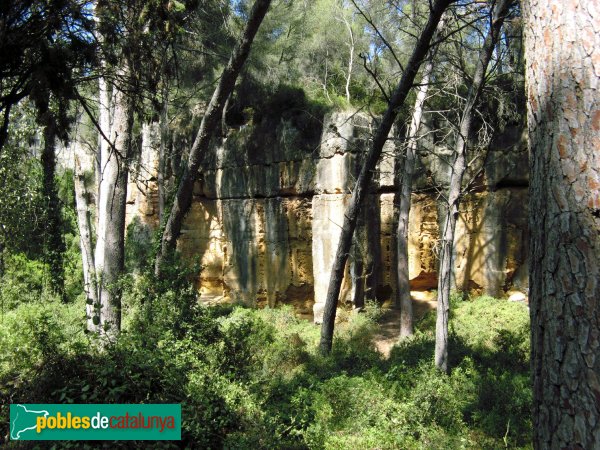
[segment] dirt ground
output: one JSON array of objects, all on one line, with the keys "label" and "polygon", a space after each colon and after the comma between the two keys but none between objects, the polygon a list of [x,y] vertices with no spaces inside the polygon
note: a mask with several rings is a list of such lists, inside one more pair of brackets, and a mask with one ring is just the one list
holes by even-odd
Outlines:
[{"label": "dirt ground", "polygon": [[[400,310],[384,305],[385,312],[379,322],[380,325],[374,339],[378,350],[388,358],[391,348],[398,342],[400,335]],[[434,300],[423,299],[423,296],[411,294],[413,298],[413,309],[415,321],[420,320],[427,312],[436,308],[438,303]]]}]

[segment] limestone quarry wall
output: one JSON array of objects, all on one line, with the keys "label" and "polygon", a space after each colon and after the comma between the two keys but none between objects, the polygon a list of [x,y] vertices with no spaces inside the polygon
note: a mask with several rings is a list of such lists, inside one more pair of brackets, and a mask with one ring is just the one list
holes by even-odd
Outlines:
[{"label": "limestone quarry wall", "polygon": [[[302,130],[285,120],[231,131],[224,143],[205,159],[199,180],[196,184],[192,208],[186,219],[177,247],[187,259],[198,258],[202,267],[196,283],[205,301],[225,299],[255,304],[291,303],[308,314],[313,310],[318,320],[324,302],[344,213],[373,125],[365,115],[348,112],[333,112],[326,117],[319,137],[319,130]],[[455,262],[455,285],[461,289],[473,289],[497,296],[513,289],[526,290],[527,162],[520,129],[509,127],[492,142],[486,161],[480,161],[479,183],[464,199],[457,231]],[[359,305],[366,299],[391,299],[395,294],[395,243],[394,202],[396,186],[394,173],[398,160],[399,145],[390,138],[364,206],[355,235],[342,292],[342,301]],[[448,177],[448,167],[439,156],[448,150],[431,142],[430,151],[421,159],[410,218],[409,261],[412,289],[436,289],[436,253],[439,230],[438,198]],[[158,225],[157,189],[158,147],[154,131],[144,128],[140,166],[131,177],[127,212],[129,223],[135,220],[152,228]]]}]

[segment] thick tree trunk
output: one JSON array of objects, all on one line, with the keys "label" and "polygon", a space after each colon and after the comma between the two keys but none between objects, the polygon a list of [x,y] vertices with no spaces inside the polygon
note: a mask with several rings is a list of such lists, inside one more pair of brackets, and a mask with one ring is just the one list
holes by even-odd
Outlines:
[{"label": "thick tree trunk", "polygon": [[77,135],[71,146],[73,150],[74,158],[74,181],[76,208],[80,239],[80,245],[82,256],[84,283],[84,291],[86,295],[86,305],[87,327],[89,331],[98,332],[99,316],[99,306],[97,293],[94,256],[93,231],[92,227],[93,219],[93,212],[92,200],[95,195],[93,180],[95,169],[96,158],[95,154],[90,154]]},{"label": "thick tree trunk", "polygon": [[398,289],[396,300],[396,306],[400,308],[401,313],[400,336],[401,338],[413,335],[413,315],[412,300],[410,294],[410,286],[408,256],[408,242],[409,218],[411,203],[412,185],[416,159],[416,153],[418,141],[418,136],[424,105],[428,90],[428,85],[433,68],[433,59],[431,55],[424,68],[421,83],[418,89],[411,121],[408,132],[405,157],[400,185],[400,198],[398,212],[397,239],[397,267]]},{"label": "thick tree trunk", "polygon": [[155,263],[155,271],[158,276],[161,270],[161,266],[166,255],[175,249],[177,239],[180,233],[184,218],[191,205],[194,184],[199,170],[203,154],[207,151],[215,131],[220,123],[225,102],[233,90],[238,76],[248,56],[255,36],[270,5],[271,0],[255,0],[253,7],[241,39],[235,47],[223,72],[202,120],[200,128],[190,151],[189,158],[182,177],[163,233],[160,251],[157,255]]},{"label": "thick tree trunk", "polygon": [[[95,269],[97,278],[98,300],[100,304],[100,329],[111,337],[120,330],[121,316],[120,292],[117,282],[124,269],[124,245],[125,215],[128,169],[128,158],[131,136],[131,130],[133,119],[131,100],[124,92],[113,86],[113,114],[111,131],[108,136],[110,145],[102,146],[100,188],[98,203],[98,227],[95,258]],[[126,68],[121,70],[126,73]]]},{"label": "thick tree trunk", "polygon": [[65,249],[65,245],[62,233],[62,226],[61,209],[55,182],[56,162],[55,152],[56,130],[56,125],[52,120],[44,127],[44,145],[41,157],[43,172],[43,196],[46,203],[46,214],[44,226],[44,257],[50,268],[51,286],[52,290],[65,302],[63,257]]},{"label": "thick tree trunk", "polygon": [[443,225],[441,230],[438,276],[438,286],[435,355],[435,366],[442,371],[448,371],[448,332],[449,302],[452,278],[453,252],[454,237],[459,211],[459,203],[463,178],[466,168],[466,146],[471,132],[476,103],[484,84],[486,71],[497,41],[500,36],[502,24],[513,0],[498,0],[494,7],[492,14],[492,22],[487,36],[481,49],[473,78],[462,113],[456,142],[455,157],[452,168],[448,193],[446,201],[446,212]]},{"label": "thick tree trunk", "polygon": [[[111,109],[113,106],[111,102],[110,94],[106,80],[103,76],[98,79],[98,125],[100,129],[98,135],[98,150],[96,158],[95,179],[96,196],[97,202],[100,198],[100,188],[103,170],[107,160],[103,160],[110,152],[110,144],[107,139],[110,133],[111,125]],[[98,220],[98,214],[96,214],[96,234],[103,234],[104,232],[100,227]],[[106,70],[102,61],[100,67]]]},{"label": "thick tree trunk", "polygon": [[366,194],[373,173],[398,112],[412,86],[421,63],[428,52],[431,39],[444,11],[452,0],[437,0],[432,5],[428,21],[417,42],[400,81],[390,100],[388,107],[376,132],[359,174],[345,215],[338,246],[331,273],[331,277],[325,304],[321,331],[320,348],[322,353],[329,353],[332,345],[335,318],[337,305],[346,262],[359,212]]},{"label": "thick tree trunk", "polygon": [[547,0],[526,0],[523,5],[525,18],[526,84],[530,156],[530,300],[533,392],[533,441],[535,449],[600,449],[600,112],[599,80],[600,18],[595,3],[571,0],[558,3]]}]

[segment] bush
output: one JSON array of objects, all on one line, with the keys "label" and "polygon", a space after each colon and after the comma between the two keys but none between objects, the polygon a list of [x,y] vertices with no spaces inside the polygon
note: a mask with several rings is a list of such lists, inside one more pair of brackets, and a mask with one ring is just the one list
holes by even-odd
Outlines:
[{"label": "bush", "polygon": [[530,377],[528,373],[522,374],[506,371],[496,372],[488,369],[481,377],[478,388],[478,397],[472,419],[474,424],[488,435],[499,438],[505,436],[507,441],[513,446],[523,446],[530,442],[532,426],[530,409],[533,401],[530,385]]},{"label": "bush", "polygon": [[476,350],[479,358],[486,358],[486,365],[493,364],[499,369],[504,369],[512,367],[519,371],[528,371],[530,350],[529,329],[529,314],[526,306],[519,303],[500,300],[487,296],[482,296],[469,301],[462,301],[455,304],[453,316],[450,325],[450,331],[455,341],[460,343],[456,347],[462,347]]},{"label": "bush", "polygon": [[[417,334],[394,348],[387,361],[372,345],[378,314],[353,314],[337,326],[333,350],[327,358],[318,353],[319,327],[297,318],[291,308],[255,310],[236,306],[200,307],[186,271],[179,268],[169,277],[157,281],[150,272],[122,281],[129,291],[124,300],[128,316],[124,330],[113,345],[103,346],[84,332],[83,300],[69,305],[53,301],[21,304],[1,317],[0,327],[0,396],[4,428],[10,402],[39,403],[113,403],[182,403],[183,425],[181,447],[224,448],[421,449],[526,447],[530,441],[531,423],[529,408],[531,400],[524,341],[528,315],[525,307],[487,298],[453,302],[452,367],[448,375],[432,369],[433,349],[432,329],[421,322]],[[89,443],[89,447],[126,448],[137,443],[113,442],[109,443]],[[156,443],[167,449],[174,443]],[[82,443],[69,443],[75,449]]]},{"label": "bush", "polygon": [[401,404],[394,400],[392,393],[383,385],[373,378],[352,377],[342,374],[324,382],[308,395],[303,392],[296,402],[308,410],[301,413],[312,419],[304,434],[304,440],[309,448],[397,448],[401,442],[398,432],[406,418]]},{"label": "bush", "polygon": [[28,381],[37,371],[48,363],[53,363],[63,355],[72,354],[85,348],[86,342],[81,324],[84,310],[83,304],[75,305],[63,305],[56,301],[21,304],[13,310],[3,314],[0,320],[0,378],[4,380],[11,385],[19,385]]},{"label": "bush", "polygon": [[5,272],[1,280],[0,289],[0,314],[18,307],[21,304],[38,302],[52,298],[48,284],[50,278],[48,266],[42,262],[28,259],[24,254],[9,254],[5,254]]}]

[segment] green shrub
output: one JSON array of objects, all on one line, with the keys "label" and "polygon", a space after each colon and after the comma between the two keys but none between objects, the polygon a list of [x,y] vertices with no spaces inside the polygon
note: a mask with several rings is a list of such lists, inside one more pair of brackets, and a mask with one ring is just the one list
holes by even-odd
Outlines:
[{"label": "green shrub", "polygon": [[[183,411],[182,441],[176,445],[189,448],[388,449],[435,449],[527,447],[531,434],[529,374],[527,368],[527,310],[521,306],[487,298],[453,302],[450,374],[444,374],[432,368],[434,338],[427,319],[419,324],[420,331],[394,348],[388,360],[375,350],[373,342],[378,314],[352,314],[337,326],[332,354],[324,357],[317,350],[320,328],[295,316],[292,308],[255,310],[237,306],[201,307],[190,281],[189,272],[171,265],[171,275],[157,281],[149,271],[122,281],[127,290],[124,302],[127,318],[123,332],[114,344],[102,347],[93,336],[84,333],[83,300],[68,305],[53,301],[22,303],[0,317],[0,395],[2,422],[0,432],[5,433],[8,404],[15,401],[27,403],[140,403],[181,403]],[[90,448],[125,448],[136,443],[114,442],[110,443],[89,443]],[[81,447],[81,443],[69,443],[73,449]]]},{"label": "green shrub", "polygon": [[483,296],[467,301],[459,301],[454,304],[454,313],[451,323],[451,328],[454,333],[463,338],[468,345],[479,347],[497,348],[501,340],[500,334],[514,334],[516,339],[513,343],[518,343],[524,353],[529,354],[529,317],[527,307],[521,303],[495,299],[488,296]]},{"label": "green shrub", "polygon": [[131,222],[127,227],[125,245],[125,265],[127,272],[134,272],[138,273],[149,268],[152,264],[154,255],[153,248],[153,234],[150,228],[147,224],[142,223],[139,217],[135,216]]},{"label": "green shrub", "polygon": [[236,379],[248,379],[254,373],[260,371],[264,357],[274,339],[275,329],[260,318],[254,311],[241,307],[236,307],[229,316],[218,319],[223,336],[218,349],[218,358],[221,371]]},{"label": "green shrub", "polygon": [[528,373],[523,374],[506,371],[497,372],[489,370],[482,375],[478,389],[478,399],[472,419],[474,424],[488,435],[498,438],[506,438],[512,446],[523,446],[530,442],[532,426],[530,411],[532,400],[532,394],[530,386],[530,377]]},{"label": "green shrub", "polygon": [[[188,399],[184,405],[183,412],[185,419],[184,427],[193,439],[194,444],[201,448],[212,448],[224,446],[228,448],[249,448],[241,445],[244,441],[249,442],[257,439],[264,430],[262,426],[263,413],[258,402],[252,396],[245,385],[233,381],[228,377],[214,370],[214,367],[206,366],[191,373],[186,387]],[[261,439],[268,439],[266,435]]]},{"label": "green shrub", "polygon": [[358,374],[375,367],[379,366],[382,360],[382,356],[376,349],[373,339],[376,328],[375,324],[368,315],[360,314],[355,314],[348,323],[339,324],[337,328],[331,354],[329,359],[333,363],[336,370],[345,372],[349,374]]},{"label": "green shrub", "polygon": [[21,304],[37,302],[52,298],[48,284],[50,279],[48,266],[40,261],[28,259],[24,254],[13,254],[7,253],[5,256],[5,272],[0,283],[0,314],[15,308]]},{"label": "green shrub", "polygon": [[526,306],[519,303],[496,299],[486,296],[482,296],[469,301],[462,301],[455,306],[453,316],[450,323],[450,331],[453,337],[454,347],[458,349],[457,353],[475,350],[479,359],[485,359],[484,365],[493,365],[500,370],[512,367],[520,372],[527,371],[529,367],[530,344],[529,337],[529,313]]},{"label": "green shrub", "polygon": [[385,312],[381,306],[377,301],[372,300],[368,300],[365,302],[364,313],[368,320],[374,323],[378,323],[383,317]]},{"label": "green shrub", "polygon": [[82,304],[64,305],[55,301],[22,304],[0,316],[0,378],[15,376],[11,381],[18,384],[25,381],[38,369],[61,355],[68,354],[79,351],[85,347],[86,340],[83,332],[82,321],[84,308]]},{"label": "green shrub", "polygon": [[400,404],[394,400],[391,392],[374,378],[352,377],[340,375],[329,379],[320,385],[309,395],[303,394],[297,404],[309,410],[302,413],[312,419],[304,434],[304,440],[309,448],[397,448],[400,443],[398,430],[402,428],[402,423],[407,420]]},{"label": "green shrub", "polygon": [[72,301],[82,300],[86,297],[82,287],[84,285],[83,278],[82,260],[80,248],[80,239],[78,233],[67,233],[64,237],[66,250],[63,256],[63,265],[65,278],[64,283],[65,296],[67,300]]}]

